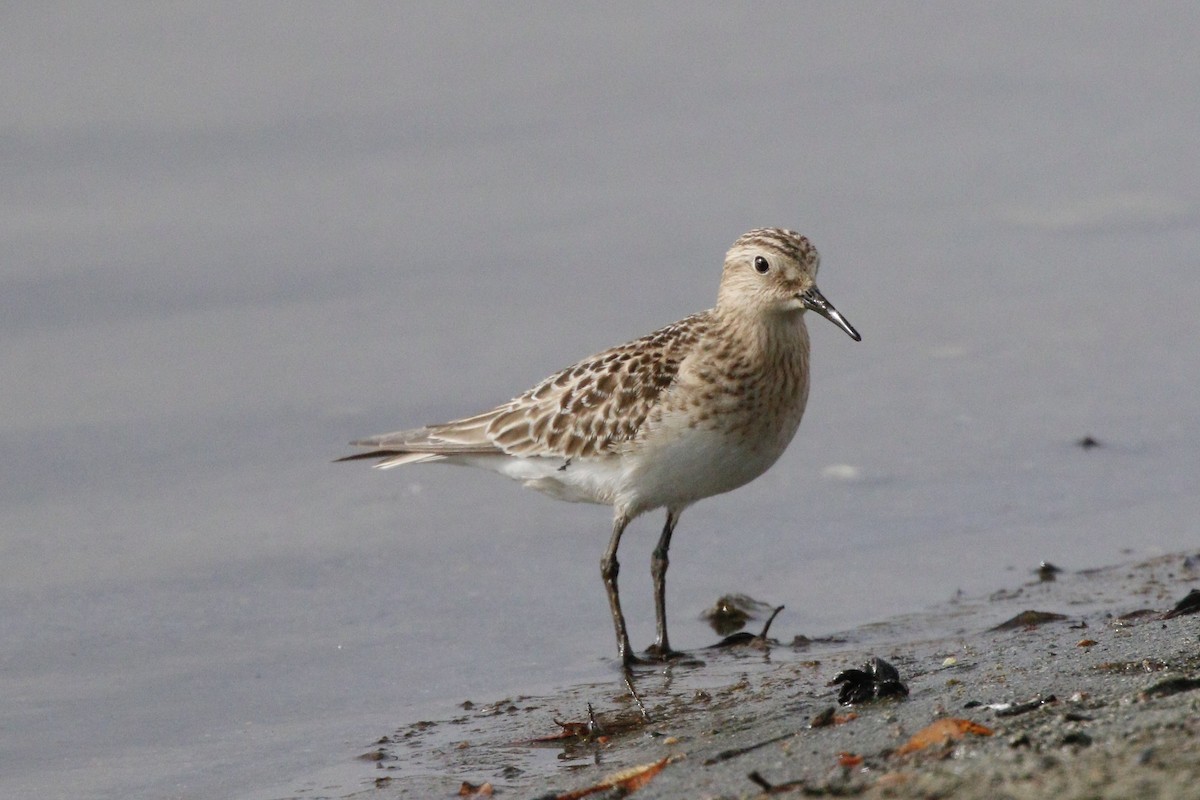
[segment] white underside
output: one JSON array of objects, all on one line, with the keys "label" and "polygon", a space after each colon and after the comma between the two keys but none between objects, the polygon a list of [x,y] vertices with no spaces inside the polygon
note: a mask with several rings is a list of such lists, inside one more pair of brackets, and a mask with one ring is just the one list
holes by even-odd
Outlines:
[{"label": "white underside", "polygon": [[562,500],[613,505],[618,513],[634,516],[662,506],[678,512],[700,499],[735,489],[764,473],[784,451],[793,430],[782,433],[777,441],[756,443],[756,447],[712,429],[684,428],[642,443],[635,453],[568,460],[562,458],[516,457],[500,454],[403,454],[377,465],[384,469],[406,464],[435,462],[484,468],[521,482],[525,486]]},{"label": "white underside", "polygon": [[674,510],[680,510],[703,498],[733,490],[757,478],[775,462],[791,438],[791,431],[783,442],[759,442],[752,444],[712,429],[685,429],[646,443],[631,467],[627,490],[622,499],[633,514],[664,506]]}]

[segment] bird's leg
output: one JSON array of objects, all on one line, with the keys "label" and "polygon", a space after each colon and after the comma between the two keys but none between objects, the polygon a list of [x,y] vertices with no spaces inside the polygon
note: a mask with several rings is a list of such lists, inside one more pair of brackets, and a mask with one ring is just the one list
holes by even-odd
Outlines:
[{"label": "bird's leg", "polygon": [[601,561],[601,575],[605,585],[616,634],[619,656],[625,668],[640,661],[633,653],[620,605],[617,579],[619,571],[617,552],[622,534],[631,519],[623,513],[618,512],[614,519],[613,530],[608,547]]},{"label": "bird's leg", "polygon": [[668,552],[673,531],[678,521],[678,514],[669,510],[665,524],[656,547],[652,554],[651,571],[653,581],[656,617],[656,639],[647,652],[651,657],[661,660],[676,658],[683,654],[673,651],[669,644],[666,619],[665,576],[669,563]]}]

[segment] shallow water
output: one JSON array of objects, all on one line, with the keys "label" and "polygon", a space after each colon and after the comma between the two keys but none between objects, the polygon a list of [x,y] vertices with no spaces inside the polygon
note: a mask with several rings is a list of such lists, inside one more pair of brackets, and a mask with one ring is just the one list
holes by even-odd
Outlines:
[{"label": "shallow water", "polygon": [[[58,16],[35,10],[11,13],[0,36],[9,122],[0,179],[6,257],[0,296],[0,434],[11,468],[0,488],[0,795],[272,798],[349,792],[373,776],[354,759],[380,735],[469,699],[481,701],[614,677],[612,631],[597,570],[609,527],[607,509],[556,503],[488,475],[434,466],[382,473],[330,462],[351,438],[465,414],[508,398],[559,366],[712,304],[723,250],[750,226],[783,224],[808,232],[825,255],[820,288],[864,335],[862,344],[813,319],[814,385],[804,426],[785,458],[755,484],[687,511],[673,544],[669,596],[675,646],[701,647],[714,639],[698,615],[727,591],[787,606],[772,633],[819,635],[1011,584],[1045,559],[1073,570],[1193,546],[1200,509],[1196,477],[1200,208],[1195,142],[1200,66],[1192,45],[1200,17],[1191,7],[1010,6],[969,11],[934,4],[882,14],[874,6],[781,10],[772,25],[735,9],[622,18],[598,9],[540,9],[536,21],[503,12],[359,7],[355,16],[302,7],[277,18],[235,5],[206,18],[182,12]],[[648,516],[633,525],[621,549],[623,597],[635,644],[653,637],[648,557],[662,520]]]}]

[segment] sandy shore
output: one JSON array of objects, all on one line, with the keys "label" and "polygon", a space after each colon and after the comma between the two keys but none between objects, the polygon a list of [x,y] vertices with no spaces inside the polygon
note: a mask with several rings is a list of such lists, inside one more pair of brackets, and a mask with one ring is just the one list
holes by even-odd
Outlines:
[{"label": "sandy shore", "polygon": [[[704,665],[677,665],[640,674],[636,682],[650,717],[643,721],[615,671],[612,684],[574,687],[555,696],[467,702],[439,721],[424,721],[386,732],[364,757],[374,758],[378,780],[371,797],[449,797],[474,788],[508,798],[614,796],[614,790],[582,795],[620,770],[649,764],[636,797],[735,798],[765,796],[961,797],[966,798],[1200,798],[1200,614],[1163,617],[1200,582],[1200,558],[1178,554],[1145,562],[1029,580],[990,597],[962,598],[923,614],[900,617],[809,642],[789,631],[787,611],[773,624],[771,642],[695,652]],[[841,706],[833,679],[843,670],[860,668],[874,656],[894,665],[909,695]],[[1027,610],[1054,616],[1039,624],[1006,622]],[[595,710],[595,726],[587,734],[588,704]],[[575,729],[562,729],[555,721],[581,724]]]}]

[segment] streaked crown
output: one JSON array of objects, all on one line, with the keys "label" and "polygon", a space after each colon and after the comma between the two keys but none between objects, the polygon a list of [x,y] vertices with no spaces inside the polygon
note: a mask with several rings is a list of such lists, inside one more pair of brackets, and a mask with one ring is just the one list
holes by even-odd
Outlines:
[{"label": "streaked crown", "polygon": [[759,228],[747,232],[737,239],[727,254],[727,262],[736,257],[751,253],[770,252],[801,265],[807,265],[809,273],[815,278],[819,265],[819,254],[808,238],[794,231],[777,228]]},{"label": "streaked crown", "polygon": [[814,285],[819,265],[819,253],[806,237],[791,230],[776,228],[758,228],[750,231],[738,238],[726,255],[725,266],[718,298],[718,307],[766,310],[798,310],[802,305],[795,299]]}]

